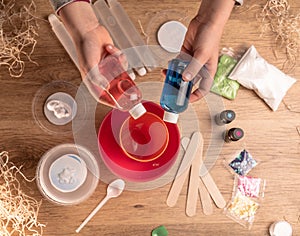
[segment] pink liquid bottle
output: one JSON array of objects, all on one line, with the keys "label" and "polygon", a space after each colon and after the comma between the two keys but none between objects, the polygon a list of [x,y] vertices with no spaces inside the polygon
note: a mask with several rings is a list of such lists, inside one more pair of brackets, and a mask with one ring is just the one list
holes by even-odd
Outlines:
[{"label": "pink liquid bottle", "polygon": [[142,97],[141,91],[139,89],[122,66],[118,58],[114,56],[108,56],[98,64],[98,66],[92,69],[87,76],[88,88],[96,100],[101,103],[111,107],[116,108],[122,111],[128,111],[133,118],[136,119],[143,115],[147,111],[141,103]]}]

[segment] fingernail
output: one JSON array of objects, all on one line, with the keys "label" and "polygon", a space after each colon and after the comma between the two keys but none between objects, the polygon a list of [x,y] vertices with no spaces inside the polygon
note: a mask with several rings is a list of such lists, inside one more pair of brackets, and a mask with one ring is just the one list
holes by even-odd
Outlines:
[{"label": "fingernail", "polygon": [[190,81],[192,78],[192,74],[188,72],[184,73],[183,77],[187,80]]},{"label": "fingernail", "polygon": [[107,48],[111,50],[113,49],[113,46],[109,44],[108,46],[107,44]]}]

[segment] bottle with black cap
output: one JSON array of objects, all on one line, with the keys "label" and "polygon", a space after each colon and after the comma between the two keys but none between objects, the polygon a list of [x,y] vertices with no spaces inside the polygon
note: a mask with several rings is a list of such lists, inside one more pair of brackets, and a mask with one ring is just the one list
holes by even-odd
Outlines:
[{"label": "bottle with black cap", "polygon": [[235,118],[236,116],[234,111],[230,110],[225,110],[215,116],[215,118],[216,124],[221,126],[222,125],[228,124],[232,122]]},{"label": "bottle with black cap", "polygon": [[225,142],[237,141],[243,138],[244,134],[244,131],[240,128],[232,128],[227,131],[225,131],[224,138]]}]

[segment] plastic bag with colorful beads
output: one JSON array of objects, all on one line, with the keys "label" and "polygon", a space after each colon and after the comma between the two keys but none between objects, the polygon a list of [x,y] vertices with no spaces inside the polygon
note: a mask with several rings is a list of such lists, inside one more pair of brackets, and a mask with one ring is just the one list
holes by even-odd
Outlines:
[{"label": "plastic bag with colorful beads", "polygon": [[247,176],[243,176],[235,175],[234,184],[233,194],[237,194],[238,192],[245,196],[261,200],[264,198],[264,192],[266,185],[266,180],[260,178]]},{"label": "plastic bag with colorful beads", "polygon": [[233,160],[231,162],[230,160],[229,167],[237,174],[243,176],[247,175],[251,169],[255,167],[258,163],[252,156],[249,151],[248,151],[245,149],[236,154]]}]

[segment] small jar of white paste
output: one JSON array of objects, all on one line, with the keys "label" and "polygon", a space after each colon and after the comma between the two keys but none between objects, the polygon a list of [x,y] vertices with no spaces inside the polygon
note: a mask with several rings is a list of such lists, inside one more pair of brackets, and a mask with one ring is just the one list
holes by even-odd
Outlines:
[{"label": "small jar of white paste", "polygon": [[58,190],[62,192],[71,192],[77,190],[84,182],[87,176],[87,168],[85,162],[78,156],[74,154],[67,154],[62,156],[53,162],[50,167],[49,172],[49,178],[52,185]]},{"label": "small jar of white paste", "polygon": [[38,164],[36,173],[37,175],[36,182],[37,180],[37,185],[42,195],[48,200],[54,203],[62,205],[73,205],[78,204],[87,199],[95,190],[98,184],[100,173],[98,163],[93,154],[88,150],[80,145],[70,144],[62,144],[57,146],[56,146],[46,152],[41,158]]},{"label": "small jar of white paste", "polygon": [[272,224],[269,229],[270,236],[292,236],[292,227],[288,222],[284,221],[277,221]]}]

